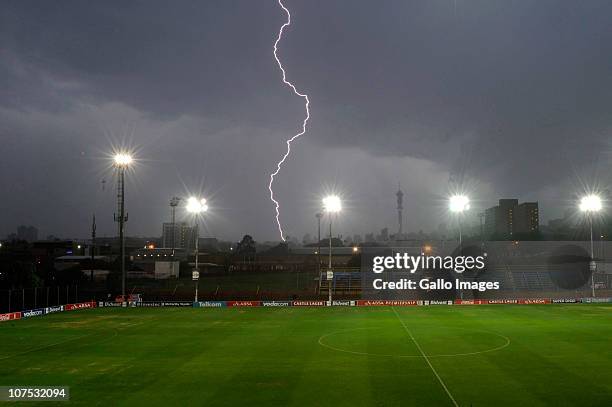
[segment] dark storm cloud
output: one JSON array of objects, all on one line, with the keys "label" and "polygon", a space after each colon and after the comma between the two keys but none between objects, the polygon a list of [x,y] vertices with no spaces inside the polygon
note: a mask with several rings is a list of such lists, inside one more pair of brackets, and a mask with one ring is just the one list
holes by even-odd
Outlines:
[{"label": "dark storm cloud", "polygon": [[[272,111],[265,108],[271,100],[287,94],[278,84],[278,75],[271,58],[271,43],[283,17],[273,2],[258,5],[254,2],[183,2],[179,4],[168,2],[109,2],[87,3],[75,1],[53,3],[17,2],[3,12],[2,36],[5,50],[15,52],[24,64],[31,64],[61,79],[76,80],[87,86],[89,96],[112,101],[120,101],[164,117],[193,113],[227,117],[246,115],[253,120]],[[258,100],[260,107],[254,111],[252,104]],[[274,122],[268,115],[266,122]]]},{"label": "dark storm cloud", "polygon": [[[591,160],[591,154],[575,154],[576,144],[589,144],[588,153],[608,149],[607,138],[612,115],[607,107],[612,100],[612,59],[607,49],[612,37],[612,27],[609,23],[612,6],[609,2],[588,2],[584,4],[556,1],[515,2],[459,1],[455,10],[448,1],[412,3],[384,3],[376,9],[369,3],[347,7],[330,6],[318,19],[297,27],[295,50],[307,50],[291,72],[307,81],[306,87],[316,95],[329,95],[328,99],[313,105],[315,115],[319,110],[325,118],[313,121],[313,129],[334,129],[331,139],[339,144],[363,145],[369,151],[391,155],[409,155],[439,160],[446,144],[455,150],[460,142],[473,151],[473,167],[481,172],[494,170],[500,164],[513,172],[502,181],[521,192],[525,189],[539,188],[547,177],[552,181],[568,155],[579,164]],[[542,170],[542,159],[553,166]],[[320,58],[321,48],[331,51]],[[516,168],[516,159],[521,160],[521,168]]]},{"label": "dark storm cloud", "polygon": [[[278,193],[283,205],[283,220],[293,235],[308,231],[320,185],[337,182],[349,189],[367,226],[346,225],[358,233],[393,223],[393,189],[399,180],[414,190],[407,198],[408,213],[420,213],[409,227],[434,227],[438,214],[426,202],[445,190],[448,173],[475,179],[487,204],[502,195],[549,200],[552,185],[560,187],[592,162],[606,162],[612,112],[611,3],[606,1],[446,1],[407,2],[323,1],[287,2],[294,19],[279,49],[290,79],[311,96],[312,119],[307,135],[296,143],[294,153],[278,179]],[[0,233],[10,231],[15,222],[38,223],[57,233],[83,234],[84,227],[69,221],[75,214],[84,225],[92,209],[88,199],[102,175],[98,159],[113,137],[103,134],[127,132],[148,160],[148,175],[140,174],[141,193],[155,207],[133,200],[132,208],[143,215],[131,225],[135,233],[158,234],[160,220],[166,216],[166,200],[185,184],[200,184],[205,173],[222,206],[213,232],[228,237],[248,230],[272,238],[275,229],[265,186],[268,174],[283,151],[283,140],[297,130],[304,115],[302,101],[281,85],[271,47],[284,16],[275,1],[240,1],[124,2],[4,2],[0,14],[0,137],[4,138],[0,180],[5,190],[18,194],[29,204],[9,207],[10,218],[0,223]],[[75,167],[89,176],[87,180],[75,178]],[[49,205],[42,204],[35,196],[44,196]],[[245,209],[242,196],[251,197]],[[49,146],[59,151],[49,156]]]}]

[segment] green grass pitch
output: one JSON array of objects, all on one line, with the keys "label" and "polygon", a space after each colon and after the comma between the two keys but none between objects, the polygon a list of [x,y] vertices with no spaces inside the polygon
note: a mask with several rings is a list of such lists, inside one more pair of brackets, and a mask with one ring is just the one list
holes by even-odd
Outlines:
[{"label": "green grass pitch", "polygon": [[70,386],[71,400],[57,405],[262,406],[503,406],[564,406],[612,406],[612,305],[567,305],[415,307],[253,308],[197,309],[99,309],[68,312],[0,324],[0,385],[34,386],[39,385]]}]

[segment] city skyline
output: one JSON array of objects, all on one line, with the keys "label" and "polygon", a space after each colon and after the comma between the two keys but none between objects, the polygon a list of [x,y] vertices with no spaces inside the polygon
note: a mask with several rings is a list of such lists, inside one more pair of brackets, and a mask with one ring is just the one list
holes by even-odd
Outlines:
[{"label": "city skyline", "polygon": [[[575,201],[575,206],[566,210],[562,217],[550,219],[546,222],[540,222],[539,202],[523,202],[519,204],[519,200],[514,198],[500,198],[497,205],[486,208],[472,208],[468,205],[467,209],[460,215],[467,239],[502,240],[538,240],[565,239],[574,240],[585,233],[588,217],[584,214],[586,202],[597,202],[602,205],[601,197],[594,195],[585,195]],[[334,239],[339,238],[347,245],[374,242],[397,242],[413,240],[455,240],[459,234],[457,216],[448,223],[442,222],[432,229],[426,230],[421,229],[399,232],[391,225],[381,225],[376,229],[347,234],[343,230],[333,232]],[[160,233],[148,235],[128,235],[132,239],[146,239],[161,248],[173,248],[172,229],[176,230],[174,239],[174,247],[182,249],[193,247],[194,235],[194,224],[183,219],[178,219],[174,224],[170,221],[162,221]],[[91,237],[75,236],[63,236],[54,234],[38,237],[38,229],[31,225],[20,225],[16,232],[10,233],[0,241],[26,241],[73,240],[86,243]],[[308,246],[317,242],[317,233],[308,231],[300,235],[286,235],[286,243]],[[237,242],[246,235],[253,235],[247,231],[228,238],[210,234],[200,236],[200,240],[212,239],[227,243]],[[607,237],[608,229],[612,226],[604,213],[599,213],[594,220],[596,227],[606,235],[596,239]],[[266,246],[275,245],[278,240],[262,239],[254,235],[259,244]],[[99,236],[105,241],[115,239],[115,234]],[[326,232],[321,235],[321,241],[328,241]],[[452,197],[449,197],[449,212],[452,212]],[[401,226],[401,216],[398,220]],[[401,195],[396,192],[395,196]]]}]

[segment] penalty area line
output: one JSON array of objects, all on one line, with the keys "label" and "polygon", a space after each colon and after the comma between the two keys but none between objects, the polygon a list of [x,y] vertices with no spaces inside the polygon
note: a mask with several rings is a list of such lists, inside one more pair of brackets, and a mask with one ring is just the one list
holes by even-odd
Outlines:
[{"label": "penalty area line", "polygon": [[424,352],[408,328],[405,323],[401,318],[394,307],[392,307],[393,311],[405,330],[408,334],[418,350],[428,365],[443,388],[455,407],[459,407],[459,405],[456,401],[444,382],[438,373],[433,366],[428,357]]}]

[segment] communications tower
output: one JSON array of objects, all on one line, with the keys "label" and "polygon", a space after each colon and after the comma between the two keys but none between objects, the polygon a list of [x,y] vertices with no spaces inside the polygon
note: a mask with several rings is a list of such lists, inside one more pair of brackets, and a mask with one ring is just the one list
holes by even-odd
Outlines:
[{"label": "communications tower", "polygon": [[397,200],[398,222],[398,237],[401,238],[403,231],[403,193],[401,190],[401,186],[402,185],[398,184],[398,190],[396,193]]}]

